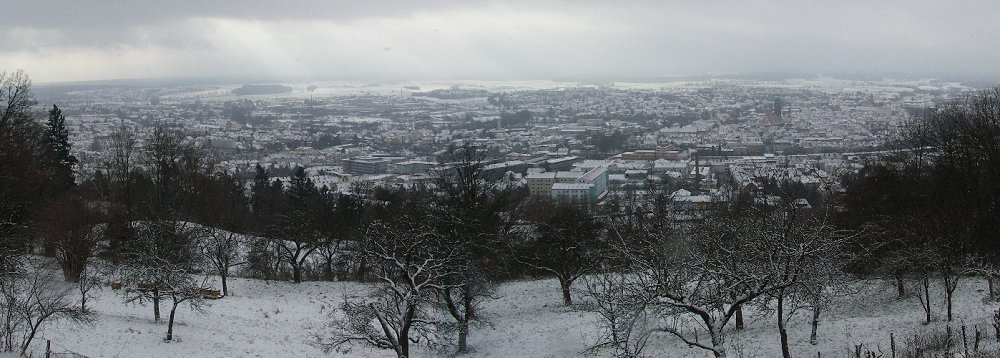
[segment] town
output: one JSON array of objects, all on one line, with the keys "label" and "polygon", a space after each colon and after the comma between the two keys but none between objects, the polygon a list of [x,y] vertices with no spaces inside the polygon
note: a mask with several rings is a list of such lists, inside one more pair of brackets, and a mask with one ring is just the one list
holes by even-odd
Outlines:
[{"label": "town", "polygon": [[[920,109],[936,107],[977,90],[951,81],[849,81],[820,78],[811,80],[760,81],[748,80],[713,80],[658,83],[486,82],[369,84],[346,82],[260,86],[214,85],[178,85],[163,88],[135,86],[80,88],[39,88],[40,100],[58,102],[67,117],[67,125],[82,179],[104,168],[111,134],[124,126],[144,134],[156,127],[180,131],[234,177],[250,181],[258,164],[285,180],[296,167],[303,166],[313,182],[332,192],[349,193],[355,184],[416,188],[431,183],[440,170],[448,167],[447,148],[471,144],[486,152],[485,173],[528,189],[531,194],[596,208],[608,196],[640,191],[649,182],[673,182],[672,205],[679,210],[697,209],[746,189],[762,186],[768,177],[791,180],[818,192],[834,195],[843,191],[838,178],[861,167],[860,160],[880,148],[888,136]],[[799,204],[808,207],[810,198],[802,197]]]}]

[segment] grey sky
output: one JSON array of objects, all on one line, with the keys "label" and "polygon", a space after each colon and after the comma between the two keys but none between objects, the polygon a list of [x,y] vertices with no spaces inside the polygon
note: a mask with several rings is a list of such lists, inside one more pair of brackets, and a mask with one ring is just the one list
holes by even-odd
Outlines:
[{"label": "grey sky", "polygon": [[25,69],[38,82],[128,78],[200,77],[486,79],[530,79],[615,76],[644,77],[680,75],[779,72],[812,73],[943,73],[963,75],[997,75],[1000,55],[1000,1],[606,1],[543,0],[539,1],[311,1],[81,0],[77,1],[31,0],[5,4],[0,16],[0,69]]}]

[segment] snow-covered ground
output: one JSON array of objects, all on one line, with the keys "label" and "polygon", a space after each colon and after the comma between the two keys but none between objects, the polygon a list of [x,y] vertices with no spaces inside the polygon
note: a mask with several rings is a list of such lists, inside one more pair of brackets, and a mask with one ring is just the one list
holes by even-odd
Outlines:
[{"label": "snow-covered ground", "polygon": [[[313,344],[317,335],[329,334],[329,314],[344,297],[363,293],[364,284],[335,282],[309,282],[298,284],[235,278],[230,280],[231,296],[214,301],[200,313],[182,306],[178,311],[174,342],[163,342],[167,326],[152,322],[152,307],[123,303],[118,293],[105,287],[90,304],[96,313],[92,324],[55,323],[44,329],[36,343],[36,355],[44,350],[45,339],[52,340],[54,352],[72,351],[90,357],[321,357],[338,356],[391,357],[393,352],[357,346],[348,353],[327,353]],[[485,322],[473,327],[470,337],[471,357],[555,357],[578,356],[600,336],[596,315],[580,307],[563,307],[556,280],[545,279],[506,283],[497,288],[494,299],[484,303],[480,312]],[[866,347],[877,346],[888,352],[889,332],[895,333],[898,342],[929,329],[943,329],[944,305],[942,290],[937,286],[934,304],[937,321],[928,326],[922,325],[922,312],[916,296],[897,301],[894,288],[882,283],[873,283],[863,292],[843,301],[821,321],[818,345],[808,344],[809,329],[805,313],[800,313],[789,328],[792,356],[810,357],[821,351],[826,356],[847,356],[855,344],[864,343]],[[745,331],[730,334],[730,357],[780,357],[777,332],[773,315],[751,315]],[[993,337],[988,320],[997,303],[983,303],[985,283],[975,278],[961,281],[956,297],[954,326],[958,335],[961,324],[968,325],[971,340],[973,324],[978,324],[985,337]],[[667,336],[653,336],[645,352],[651,356],[682,357],[708,357],[707,351],[687,347],[678,340]],[[444,352],[415,348],[412,356],[442,356]],[[163,307],[164,320],[169,312],[169,305]],[[585,302],[583,294],[576,294],[577,301]]]}]

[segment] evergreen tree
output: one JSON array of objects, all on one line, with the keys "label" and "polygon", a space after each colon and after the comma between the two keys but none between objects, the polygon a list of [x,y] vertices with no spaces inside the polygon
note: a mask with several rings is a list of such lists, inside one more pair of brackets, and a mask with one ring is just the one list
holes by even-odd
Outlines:
[{"label": "evergreen tree", "polygon": [[255,215],[260,216],[264,215],[267,211],[268,195],[270,187],[270,180],[268,172],[258,163],[255,168],[255,175],[253,179],[253,183],[251,189],[251,210]]},{"label": "evergreen tree", "polygon": [[306,200],[316,199],[319,193],[314,183],[306,175],[304,168],[299,166],[294,169],[293,174],[289,180],[289,184],[288,195],[291,200],[296,203],[302,203]]},{"label": "evergreen tree", "polygon": [[45,135],[52,162],[51,162],[56,180],[67,188],[75,185],[75,180],[73,172],[73,166],[79,162],[71,153],[71,147],[68,141],[68,131],[65,127],[65,117],[57,106],[53,105],[52,109],[48,112],[49,116],[45,130]]}]

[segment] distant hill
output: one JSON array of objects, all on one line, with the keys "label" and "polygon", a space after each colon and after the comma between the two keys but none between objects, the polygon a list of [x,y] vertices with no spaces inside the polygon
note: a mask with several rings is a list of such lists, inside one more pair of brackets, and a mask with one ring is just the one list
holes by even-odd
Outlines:
[{"label": "distant hill", "polygon": [[453,88],[451,89],[440,89],[424,92],[416,92],[412,94],[412,96],[419,97],[428,97],[440,99],[447,99],[451,100],[458,99],[464,99],[482,97],[487,97],[491,94],[488,90],[474,89],[463,89]]},{"label": "distant hill", "polygon": [[248,84],[233,90],[232,93],[236,95],[263,95],[285,93],[292,92],[292,88],[287,86],[277,85],[254,85]]}]

